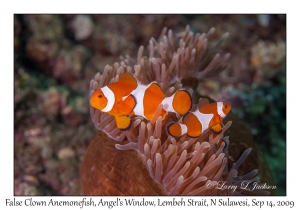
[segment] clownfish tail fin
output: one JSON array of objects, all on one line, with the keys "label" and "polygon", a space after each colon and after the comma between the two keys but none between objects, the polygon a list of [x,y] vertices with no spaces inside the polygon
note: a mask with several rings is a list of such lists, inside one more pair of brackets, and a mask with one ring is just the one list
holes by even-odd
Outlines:
[{"label": "clownfish tail fin", "polygon": [[179,122],[171,122],[167,127],[167,131],[170,136],[175,137],[179,137],[186,133],[187,133],[187,129],[186,125],[178,123]]},{"label": "clownfish tail fin", "polygon": [[184,89],[181,89],[174,93],[174,96],[172,102],[172,106],[175,111],[176,112],[181,115],[183,115],[187,113],[187,112],[191,110],[192,106],[192,100],[191,96],[188,91]]}]

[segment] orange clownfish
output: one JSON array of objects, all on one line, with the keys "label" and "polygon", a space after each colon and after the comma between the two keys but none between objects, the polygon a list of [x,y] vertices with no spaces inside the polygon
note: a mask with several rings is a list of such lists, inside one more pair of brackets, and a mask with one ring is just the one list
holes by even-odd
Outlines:
[{"label": "orange clownfish", "polygon": [[182,119],[182,123],[174,122],[170,123],[167,127],[168,134],[174,137],[178,137],[186,133],[189,137],[195,138],[200,136],[205,130],[210,129],[216,134],[221,133],[223,127],[221,123],[223,119],[224,119],[231,109],[231,106],[225,102],[221,102],[209,103],[207,99],[201,99],[198,104],[198,108],[193,112],[189,112],[185,115],[184,115]]},{"label": "orange clownfish", "polygon": [[190,95],[185,89],[181,89],[176,92],[170,97],[166,97],[161,88],[155,81],[147,85],[140,84],[132,74],[127,72],[123,74],[119,75],[119,81],[108,85],[94,92],[90,98],[90,105],[95,108],[103,112],[105,112],[115,117],[115,119],[117,126],[120,130],[126,130],[130,128],[131,124],[131,120],[130,115],[138,115],[150,120],[151,120],[160,104],[162,104],[163,108],[160,114],[163,120],[166,116],[166,112],[174,112],[182,115],[190,111],[192,104],[192,100]]}]

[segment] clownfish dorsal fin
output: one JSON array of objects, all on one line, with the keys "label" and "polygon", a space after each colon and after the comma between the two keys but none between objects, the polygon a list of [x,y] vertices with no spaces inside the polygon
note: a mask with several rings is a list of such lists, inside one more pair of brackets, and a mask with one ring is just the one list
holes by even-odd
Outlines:
[{"label": "clownfish dorsal fin", "polygon": [[158,83],[154,82],[152,83],[151,83],[149,87],[148,87],[146,91],[148,94],[148,91],[151,95],[155,95],[157,96],[159,100],[163,100],[165,97],[165,95],[162,90]]},{"label": "clownfish dorsal fin", "polygon": [[122,82],[131,84],[137,86],[137,81],[136,79],[131,73],[127,72],[126,73],[120,74],[119,77],[119,82]]},{"label": "clownfish dorsal fin", "polygon": [[117,126],[120,130],[124,131],[129,129],[131,125],[132,121],[130,117],[126,116],[116,116],[115,119]]},{"label": "clownfish dorsal fin", "polygon": [[211,130],[216,134],[220,134],[222,131],[222,125],[219,123],[211,127]]},{"label": "clownfish dorsal fin", "polygon": [[198,103],[198,109],[201,110],[199,109],[206,105],[209,104],[209,100],[206,98],[201,98]]},{"label": "clownfish dorsal fin", "polygon": [[116,98],[116,101],[121,101],[122,99],[122,97],[124,97],[128,95],[134,90],[138,87],[138,85],[137,81],[133,75],[131,73],[127,72],[126,73],[120,74],[119,77],[119,81],[114,83],[109,84],[108,87],[113,91]]},{"label": "clownfish dorsal fin", "polygon": [[136,101],[135,97],[131,94],[129,96],[125,98],[126,99],[119,104],[119,109],[120,113],[124,114],[125,115],[130,114],[135,107],[136,105]]}]

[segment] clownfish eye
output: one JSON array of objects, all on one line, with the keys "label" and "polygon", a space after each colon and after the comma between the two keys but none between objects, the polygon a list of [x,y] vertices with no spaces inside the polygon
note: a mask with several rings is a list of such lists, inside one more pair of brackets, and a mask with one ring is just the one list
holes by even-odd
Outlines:
[{"label": "clownfish eye", "polygon": [[102,94],[100,94],[99,93],[98,98],[102,98]]},{"label": "clownfish eye", "polygon": [[225,104],[224,106],[225,110],[227,108],[227,104]]}]

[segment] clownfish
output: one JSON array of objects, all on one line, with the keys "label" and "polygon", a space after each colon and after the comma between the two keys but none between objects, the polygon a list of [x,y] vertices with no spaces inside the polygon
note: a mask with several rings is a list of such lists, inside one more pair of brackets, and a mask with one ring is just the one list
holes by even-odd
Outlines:
[{"label": "clownfish", "polygon": [[163,120],[165,119],[167,112],[174,112],[183,115],[192,109],[192,100],[190,94],[184,89],[177,90],[171,97],[166,97],[161,88],[155,81],[147,85],[140,84],[137,80],[131,73],[127,72],[119,75],[119,82],[112,83],[95,91],[90,98],[90,105],[95,108],[103,112],[105,112],[115,117],[115,119],[117,126],[120,130],[126,130],[130,128],[131,124],[131,119],[130,115],[138,115],[150,120],[152,119],[160,104],[162,104],[163,108],[160,114]]},{"label": "clownfish", "polygon": [[[222,129],[222,120],[224,119],[231,109],[231,105],[225,102],[221,102],[209,103],[207,99],[201,99],[198,104],[198,106],[196,110],[192,112],[188,112],[182,119],[182,123],[174,122],[170,123],[167,127],[168,134],[174,137],[178,137],[186,134],[190,137],[194,138],[199,137],[202,133],[208,129],[210,129],[216,134],[221,133]],[[222,144],[223,140],[220,144]]]}]

